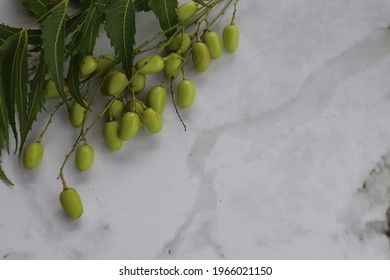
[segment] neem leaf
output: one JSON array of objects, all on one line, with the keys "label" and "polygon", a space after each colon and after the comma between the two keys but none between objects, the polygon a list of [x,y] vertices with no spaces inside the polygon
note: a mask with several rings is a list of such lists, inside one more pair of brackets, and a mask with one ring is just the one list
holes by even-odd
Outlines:
[{"label": "neem leaf", "polygon": [[45,93],[43,89],[45,82],[45,76],[47,72],[47,67],[43,58],[43,55],[41,55],[39,64],[34,77],[31,82],[30,91],[28,95],[28,103],[24,123],[21,130],[21,144],[19,149],[19,153],[21,153],[28,134],[38,114],[41,110],[45,101]]},{"label": "neem leaf", "polygon": [[151,10],[151,8],[149,4],[149,0],[134,0],[134,2],[133,4],[136,12],[142,12],[140,11],[147,12]]},{"label": "neem leaf", "polygon": [[135,12],[132,0],[115,0],[108,4],[105,11],[106,18],[105,27],[107,35],[111,42],[111,44],[122,63],[123,70],[128,77],[131,77],[132,73],[132,68],[135,39],[134,37],[135,33]]},{"label": "neem leaf", "polygon": [[0,139],[1,143],[0,144],[2,144],[4,140],[6,143],[7,150],[9,150],[9,136],[8,131],[9,121],[4,92],[2,81],[1,68],[0,70],[0,130],[3,134],[4,139]]},{"label": "neem leaf", "polygon": [[160,23],[161,28],[165,31],[168,31],[165,33],[167,37],[170,37],[175,32],[174,27],[177,23],[177,19],[176,10],[178,6],[178,1],[176,0],[149,0],[149,4],[154,13],[157,17]]},{"label": "neem leaf", "polygon": [[67,77],[67,81],[70,93],[75,100],[81,105],[86,108],[88,108],[87,107],[80,92],[80,68],[79,66],[82,59],[82,55],[81,54],[77,54],[72,56],[70,62]]},{"label": "neem leaf", "polygon": [[65,49],[65,31],[67,12],[67,3],[66,1],[60,5],[44,20],[42,30],[42,45],[44,52],[44,57],[48,68],[52,78],[56,85],[57,90],[67,106],[69,107],[67,99],[65,95],[64,87],[65,83],[64,78]]},{"label": "neem leaf", "polygon": [[[0,24],[0,45],[9,37],[15,34],[20,32],[22,29],[20,28],[16,28],[8,26],[4,24]],[[35,29],[30,29],[26,32],[28,33],[28,43],[34,45],[40,44],[41,40],[41,36],[42,34],[41,30]]]},{"label": "neem leaf", "polygon": [[53,3],[53,0],[24,0],[23,3],[27,10],[33,13],[38,18],[45,14],[49,9],[50,8],[52,3]]},{"label": "neem leaf", "polygon": [[3,146],[4,141],[7,140],[5,135],[3,131],[0,128],[0,178],[6,183],[11,186],[15,186],[14,185],[6,175],[1,166],[1,157],[2,151],[4,147]]}]

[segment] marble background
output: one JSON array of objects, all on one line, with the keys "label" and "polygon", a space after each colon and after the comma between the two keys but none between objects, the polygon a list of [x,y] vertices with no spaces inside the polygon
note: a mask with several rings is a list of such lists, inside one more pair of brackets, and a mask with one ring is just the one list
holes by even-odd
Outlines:
[{"label": "marble background", "polygon": [[[71,147],[78,133],[69,124],[65,110],[60,112],[44,140],[45,156],[41,165],[35,171],[25,171],[16,156],[2,156],[3,166],[16,185],[13,189],[0,182],[0,259],[390,259],[387,213],[390,203],[390,49],[390,0],[251,0],[240,0],[236,23],[241,29],[240,49],[234,54],[225,53],[222,58],[213,62],[207,74],[199,74],[189,68],[188,75],[197,84],[198,92],[195,106],[181,113],[189,129],[185,133],[169,101],[164,115],[164,131],[157,135],[141,132],[119,152],[111,152],[104,145],[99,124],[89,137],[89,141],[95,148],[96,160],[92,169],[80,175],[70,163],[65,174],[69,185],[78,189],[84,203],[85,213],[81,220],[73,221],[66,218],[57,199],[62,187],[56,179],[63,157]],[[19,26],[31,22],[16,0],[1,0],[0,21]],[[148,37],[159,27],[151,17],[141,15],[137,20],[144,25],[137,35],[137,41]],[[30,136],[31,141],[37,137],[48,117],[41,115]],[[219,31],[230,21],[231,9],[214,28]],[[111,51],[103,37],[97,48],[97,53]]]}]

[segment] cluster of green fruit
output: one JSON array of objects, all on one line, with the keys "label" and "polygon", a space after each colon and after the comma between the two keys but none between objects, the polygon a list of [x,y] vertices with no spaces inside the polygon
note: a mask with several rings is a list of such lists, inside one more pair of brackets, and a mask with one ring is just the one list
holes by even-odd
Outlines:
[{"label": "cluster of green fruit", "polygon": [[[183,78],[177,85],[175,107],[176,103],[183,109],[190,107],[194,102],[196,95],[196,87],[192,80],[187,79],[183,68],[189,56],[191,56],[194,68],[201,73],[208,70],[211,60],[220,58],[223,53],[223,47],[218,32],[211,31],[207,21],[207,29],[201,37],[199,33],[199,27],[194,35],[190,35],[184,31],[176,34],[167,40],[163,48],[167,54],[163,57],[158,53],[144,57],[136,62],[133,68],[132,77],[128,77],[124,72],[114,69],[118,62],[114,55],[106,54],[95,57],[89,55],[83,57],[79,65],[81,78],[96,77],[102,77],[100,88],[102,94],[111,98],[101,115],[105,117],[105,122],[103,128],[103,137],[108,148],[112,150],[121,150],[124,141],[131,140],[137,133],[140,128],[146,127],[149,132],[155,134],[161,132],[163,125],[162,116],[167,98],[166,82],[173,82],[182,72]],[[79,218],[84,211],[80,197],[74,188],[68,188],[63,179],[64,187],[60,195],[60,201],[63,208],[69,217],[75,219]],[[75,146],[72,151],[76,151],[75,160],[75,165],[78,170],[85,171],[92,166],[94,159],[94,149],[87,142],[83,133],[84,144]],[[29,144],[25,149],[23,161],[26,168],[32,169],[38,166],[45,151],[40,140]],[[85,97],[84,106],[75,101],[71,105],[69,113],[70,122],[74,126],[83,128],[92,102]],[[231,53],[237,50],[239,42],[239,29],[234,23],[234,16],[232,22],[224,28],[222,35],[222,41],[227,51]],[[161,85],[153,86],[147,94],[145,102],[140,101],[136,96],[145,90],[147,75],[159,73],[163,72],[165,77]],[[198,7],[196,3],[190,1],[180,6],[177,10],[177,17],[180,22],[185,22],[196,14]],[[45,92],[47,98],[54,98],[60,96],[52,79],[48,78],[46,83]],[[68,91],[67,85],[64,92]]]}]

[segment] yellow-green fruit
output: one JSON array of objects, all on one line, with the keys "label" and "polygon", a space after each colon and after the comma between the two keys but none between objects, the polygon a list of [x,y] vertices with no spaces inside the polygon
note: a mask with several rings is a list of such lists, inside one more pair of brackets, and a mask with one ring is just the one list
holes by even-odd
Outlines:
[{"label": "yellow-green fruit", "polygon": [[210,59],[211,59],[209,50],[206,44],[202,42],[198,42],[196,43],[195,43],[192,49],[192,58],[193,64],[196,70],[200,72],[204,72],[208,70],[210,63]]},{"label": "yellow-green fruit", "polygon": [[80,76],[83,77],[87,76],[91,74],[96,70],[98,65],[93,56],[89,55],[85,55],[79,65],[80,69]]},{"label": "yellow-green fruit", "polygon": [[170,53],[172,54],[169,54],[165,61],[164,72],[167,79],[176,79],[180,73],[181,68],[183,64],[183,59],[179,54],[175,53]]},{"label": "yellow-green fruit", "polygon": [[95,74],[99,74],[99,76],[105,73],[112,67],[116,64],[116,59],[114,55],[109,54],[106,54],[102,55],[98,56],[100,57],[95,58],[96,64],[97,62],[97,67],[95,71],[94,72]]},{"label": "yellow-green fruit", "polygon": [[77,169],[81,171],[85,171],[89,169],[92,165],[94,160],[94,149],[90,146],[86,144],[84,144],[78,148],[75,158],[75,165]]},{"label": "yellow-green fruit", "polygon": [[178,7],[177,12],[176,10],[178,21],[184,21],[188,19],[194,15],[197,11],[197,6],[195,2],[191,1],[187,2]]},{"label": "yellow-green fruit", "polygon": [[145,74],[137,73],[139,74],[135,74],[133,78],[132,83],[133,90],[135,94],[141,93],[144,89],[146,85],[146,78]]},{"label": "yellow-green fruit", "polygon": [[207,32],[204,37],[204,41],[208,48],[210,53],[211,58],[212,58],[216,59],[221,57],[223,52],[222,48],[222,44],[220,39],[218,33],[214,31],[209,31],[211,32]]},{"label": "yellow-green fruit", "polygon": [[235,52],[238,48],[240,35],[240,32],[237,26],[233,24],[226,26],[223,31],[223,42],[225,47],[227,51],[231,53]]},{"label": "yellow-green fruit", "polygon": [[164,110],[166,102],[167,93],[165,88],[160,86],[154,86],[149,92],[147,98],[146,105],[156,111],[157,113],[162,114]]},{"label": "yellow-green fruit", "polygon": [[196,95],[196,86],[191,80],[185,79],[178,84],[177,93],[177,102],[179,106],[183,108],[187,108],[191,106],[193,103],[195,99]]},{"label": "yellow-green fruit", "polygon": [[106,123],[105,124],[103,128],[103,134],[105,142],[109,149],[114,150],[120,150],[122,146],[123,142],[123,141],[119,136],[118,134],[119,130],[119,122],[115,121],[110,121]]},{"label": "yellow-green fruit", "polygon": [[124,105],[122,100],[118,99],[114,99],[114,100],[105,113],[105,116],[107,121],[111,120],[115,120],[118,121],[121,119],[124,109]]},{"label": "yellow-green fruit", "polygon": [[81,127],[84,121],[86,115],[87,109],[82,106],[77,102],[75,100],[71,106],[69,114],[70,114],[70,120],[73,126],[77,127]]},{"label": "yellow-green fruit", "polygon": [[44,148],[42,144],[38,142],[31,142],[26,148],[24,152],[23,162],[26,169],[32,169],[38,166],[41,160],[44,153]]},{"label": "yellow-green fruit", "polygon": [[159,72],[163,70],[164,66],[164,61],[162,57],[158,55],[151,55],[143,58],[136,63],[136,69],[142,74],[151,74]]},{"label": "yellow-green fruit", "polygon": [[60,195],[60,202],[65,212],[68,216],[69,217],[73,219],[77,219],[80,218],[84,211],[82,202],[80,197],[78,193],[75,189],[71,188],[67,188],[62,191]]},{"label": "yellow-green fruit", "polygon": [[192,40],[189,34],[187,33],[182,33],[184,34],[179,34],[173,37],[169,43],[165,48],[165,50],[167,53],[178,52],[183,53],[187,52],[190,48],[192,44]]},{"label": "yellow-green fruit", "polygon": [[126,112],[136,112],[140,115],[142,115],[144,111],[144,108],[140,101],[137,100],[135,103],[135,108],[134,105],[134,101],[132,100],[126,104],[125,109]]},{"label": "yellow-green fruit", "polygon": [[116,96],[122,92],[126,87],[128,83],[128,81],[127,76],[122,72],[118,72],[120,71],[113,70],[107,74],[103,82],[101,89],[103,94],[105,95],[112,96]]},{"label": "yellow-green fruit", "polygon": [[143,117],[143,121],[145,125],[149,131],[150,132],[154,134],[160,132],[163,126],[162,119],[159,113],[158,113],[154,110],[151,108],[147,108],[144,112],[142,116]]},{"label": "yellow-green fruit", "polygon": [[[53,79],[50,79],[46,81],[45,90],[44,88],[45,94],[45,98],[55,98],[60,96],[59,92],[57,90],[55,83]],[[69,89],[66,83],[64,87],[64,92],[67,93],[68,93]]]},{"label": "yellow-green fruit", "polygon": [[119,137],[124,140],[129,140],[133,138],[136,134],[140,126],[140,118],[138,114],[134,112],[128,112],[126,113],[125,113],[121,120],[119,130]]}]

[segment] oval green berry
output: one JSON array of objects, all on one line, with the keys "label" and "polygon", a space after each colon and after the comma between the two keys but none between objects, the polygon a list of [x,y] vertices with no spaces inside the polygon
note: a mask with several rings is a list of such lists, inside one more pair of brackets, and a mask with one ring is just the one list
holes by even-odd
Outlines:
[{"label": "oval green berry", "polygon": [[28,145],[24,152],[23,163],[26,169],[32,169],[38,166],[42,158],[44,153],[44,149],[43,145],[39,142],[33,142],[29,144]]},{"label": "oval green berry", "polygon": [[180,73],[181,68],[183,65],[183,63],[184,59],[179,54],[175,53],[172,53],[168,55],[165,62],[164,72],[167,79],[176,79]]},{"label": "oval green berry", "polygon": [[84,121],[86,115],[87,109],[82,106],[77,102],[75,100],[71,106],[69,114],[70,114],[70,120],[73,126],[77,127],[81,127]]},{"label": "oval green berry", "polygon": [[[60,95],[56,87],[55,83],[53,79],[50,79],[46,81],[44,92],[45,92],[45,98],[47,98],[47,99],[59,97]],[[64,91],[66,93],[68,93],[69,89],[66,83],[65,82]]]},{"label": "oval green berry", "polygon": [[81,171],[85,171],[89,169],[92,165],[94,160],[94,149],[90,146],[86,144],[84,144],[77,149],[75,159],[75,165],[77,169]]},{"label": "oval green berry", "polygon": [[[128,112],[135,112],[142,116],[142,115],[144,111],[144,107],[141,102],[137,100],[136,102],[134,100],[130,100],[126,105],[125,107],[125,111]],[[135,102],[135,104],[133,103]]]},{"label": "oval green berry", "polygon": [[118,121],[121,119],[124,109],[124,104],[122,100],[116,98],[111,104],[105,113],[105,116],[107,121],[114,120]]},{"label": "oval green berry", "polygon": [[94,59],[96,60],[97,66],[96,70],[94,71],[95,75],[99,76],[103,75],[112,67],[116,64],[116,58],[114,55],[108,54],[104,54]]},{"label": "oval green berry", "polygon": [[193,103],[195,99],[196,95],[196,86],[191,80],[185,79],[181,81],[180,81],[177,88],[177,102],[179,106],[183,108],[187,108],[191,106]]},{"label": "oval green berry", "polygon": [[164,87],[158,86],[154,86],[149,92],[147,98],[146,105],[156,111],[157,113],[162,114],[164,110],[166,102],[167,94],[166,90]]},{"label": "oval green berry", "polygon": [[103,134],[106,145],[112,150],[120,150],[122,146],[123,142],[123,141],[119,136],[118,134],[119,130],[119,122],[115,121],[108,121],[110,122],[106,122],[103,128]]},{"label": "oval green berry", "polygon": [[62,206],[63,209],[68,216],[69,217],[73,219],[77,219],[81,217],[84,211],[82,202],[80,197],[78,193],[75,189],[71,188],[67,188],[62,191],[60,195],[60,202]]},{"label": "oval green berry", "polygon": [[159,72],[163,70],[164,66],[164,61],[162,57],[158,55],[150,55],[143,58],[136,63],[136,69],[142,74],[151,74]]},{"label": "oval green berry", "polygon": [[210,59],[211,59],[209,50],[206,44],[202,42],[198,42],[194,44],[192,51],[192,58],[193,64],[196,70],[200,72],[204,72],[208,70],[210,63]]},{"label": "oval green berry", "polygon": [[209,31],[211,32],[207,32],[204,37],[204,41],[208,48],[210,53],[211,58],[212,58],[216,59],[221,57],[223,52],[222,48],[222,44],[220,39],[218,33],[214,31]]},{"label": "oval green berry", "polygon": [[134,112],[128,112],[126,113],[125,113],[121,120],[119,130],[119,137],[124,140],[131,140],[136,134],[137,133],[140,126],[140,118],[138,114]]},{"label": "oval green berry", "polygon": [[154,134],[160,132],[163,126],[162,119],[159,113],[158,113],[154,110],[151,108],[147,108],[143,113],[142,117],[145,125],[149,131],[150,132]]},{"label": "oval green berry", "polygon": [[192,44],[192,40],[189,34],[187,33],[182,33],[184,34],[179,34],[173,37],[169,43],[165,48],[165,51],[168,53],[176,52],[183,53],[187,52],[190,48]]},{"label": "oval green berry", "polygon": [[89,55],[85,55],[87,56],[84,56],[80,63],[79,68],[80,66],[80,76],[83,77],[87,76],[91,74],[97,69],[98,65],[93,56]]},{"label": "oval green berry", "polygon": [[189,1],[179,6],[176,12],[178,20],[179,21],[184,21],[188,19],[194,15],[197,11],[197,6],[195,2],[191,1]]},{"label": "oval green berry", "polygon": [[101,90],[104,95],[112,96],[116,96],[122,92],[126,87],[128,82],[127,76],[123,73],[115,70],[108,73],[105,78],[102,85]]},{"label": "oval green berry", "polygon": [[146,78],[145,74],[138,73],[133,76],[132,85],[133,90],[135,94],[141,93],[144,89],[146,85]]},{"label": "oval green berry", "polygon": [[236,25],[232,24],[226,26],[223,31],[223,39],[224,45],[227,51],[231,53],[235,52],[238,49],[240,34],[239,28]]}]

